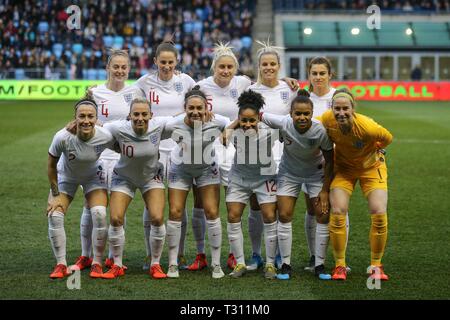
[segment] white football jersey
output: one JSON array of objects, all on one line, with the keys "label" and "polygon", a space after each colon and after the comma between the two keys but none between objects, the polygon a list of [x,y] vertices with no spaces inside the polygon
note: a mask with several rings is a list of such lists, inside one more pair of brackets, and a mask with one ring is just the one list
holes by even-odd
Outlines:
[{"label": "white football jersey", "polygon": [[[154,116],[158,117],[165,116],[174,116],[184,111],[184,102],[185,94],[195,85],[195,81],[190,76],[183,73],[175,75],[168,81],[164,81],[159,79],[157,71],[143,76],[134,84],[141,89],[145,96],[151,103],[151,108]],[[165,151],[171,151],[175,145],[173,141],[167,140],[160,143],[160,150]]]},{"label": "white football jersey", "polygon": [[261,176],[271,176],[276,174],[276,165],[273,157],[272,150],[274,142],[274,138],[272,134],[273,130],[265,124],[259,121],[258,126],[258,132],[252,131],[252,134],[246,134],[242,128],[235,129],[231,140],[233,143],[236,150],[230,173],[231,176],[239,177],[243,179],[252,181],[261,179]]},{"label": "white football jersey", "polygon": [[336,90],[336,89],[331,87],[329,92],[328,93],[324,95],[319,97],[315,93],[311,92],[310,94],[310,98],[313,103],[313,117],[317,117],[322,115],[323,113],[331,108],[332,100],[333,95]]},{"label": "white football jersey", "polygon": [[277,86],[273,88],[268,87],[262,84],[255,83],[248,88],[259,93],[264,97],[265,103],[262,111],[272,113],[270,114],[286,115],[290,113],[290,108],[292,100],[297,96],[296,91],[292,91],[286,82],[279,80]]},{"label": "white football jersey", "polygon": [[283,139],[284,143],[284,148],[283,153],[279,167],[279,175],[286,175],[293,179],[300,179],[304,182],[310,182],[320,180],[324,174],[323,169],[323,164],[324,160],[321,149],[327,151],[333,149],[333,144],[327,134],[326,130],[320,121],[312,118],[312,126],[302,135],[295,129],[293,121],[290,115],[282,116],[272,114],[264,113],[262,121],[272,128],[280,130],[280,135]]},{"label": "white football jersey", "polygon": [[199,125],[198,127],[192,128],[184,122],[185,115],[181,115],[176,117],[167,123],[165,129],[165,133],[173,139],[177,143],[176,147],[172,150],[170,157],[173,164],[182,166],[184,170],[190,170],[193,172],[209,167],[212,163],[216,161],[215,151],[213,145],[215,139],[219,137],[221,133],[226,127],[230,123],[229,119],[220,115],[216,115],[212,120]]},{"label": "white football jersey", "polygon": [[214,78],[211,76],[203,80],[202,80],[197,83],[200,87],[201,91],[203,91],[207,97],[208,109],[215,114],[218,114],[226,117],[233,121],[238,118],[238,99],[242,92],[248,88],[251,84],[251,80],[244,76],[234,76],[231,80],[229,85],[223,88],[219,86],[214,82]]},{"label": "white football jersey", "polygon": [[138,136],[132,127],[132,122],[127,120],[121,120],[112,122],[105,124],[104,128],[111,132],[112,135],[118,143],[121,151],[120,159],[114,169],[117,173],[131,182],[136,185],[141,185],[155,176],[160,168],[158,160],[159,156],[159,144],[164,130],[165,124],[173,117],[156,117],[149,120],[147,132],[143,136]]},{"label": "white football jersey", "polygon": [[97,170],[96,163],[99,158],[101,153],[107,148],[112,148],[114,139],[109,131],[99,126],[95,126],[95,134],[90,140],[86,141],[79,139],[77,135],[72,134],[64,128],[56,133],[51,144],[48,153],[54,157],[60,157],[58,164],[58,174],[63,176],[69,180],[79,183],[83,181],[88,181],[96,175]]},{"label": "white football jersey", "polygon": [[[126,119],[129,113],[132,100],[144,96],[140,89],[133,85],[127,85],[119,91],[115,92],[107,88],[105,84],[102,84],[92,89],[94,99],[98,106],[98,119],[104,124],[113,121]],[[111,150],[106,149],[101,156],[102,159],[115,160],[119,159],[119,154]]]}]

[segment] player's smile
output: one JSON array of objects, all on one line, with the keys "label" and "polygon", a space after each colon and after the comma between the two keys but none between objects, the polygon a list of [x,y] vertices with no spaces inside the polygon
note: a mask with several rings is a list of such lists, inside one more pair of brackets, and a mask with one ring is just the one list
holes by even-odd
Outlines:
[{"label": "player's smile", "polygon": [[277,79],[278,77],[278,72],[280,68],[280,66],[278,62],[278,57],[274,54],[265,54],[260,57],[260,62],[259,64],[261,75],[264,81],[265,80],[272,81]]},{"label": "player's smile", "polygon": [[306,103],[296,103],[291,112],[291,116],[293,120],[294,124],[296,128],[300,133],[304,133],[311,127],[312,123],[312,114],[313,114],[311,105]]},{"label": "player's smile", "polygon": [[196,121],[203,121],[206,109],[205,108],[205,100],[200,97],[192,97],[187,100],[185,108],[186,112],[186,124],[193,126],[193,122]]},{"label": "player's smile", "polygon": [[216,65],[214,68],[214,77],[216,81],[221,87],[227,86],[233,77],[236,72],[236,68],[235,61],[229,56],[223,56],[218,60]]},{"label": "player's smile", "polygon": [[87,140],[93,135],[94,131],[95,124],[97,120],[97,116],[95,108],[91,104],[82,105],[78,106],[76,113],[77,129],[77,135],[83,140]]}]

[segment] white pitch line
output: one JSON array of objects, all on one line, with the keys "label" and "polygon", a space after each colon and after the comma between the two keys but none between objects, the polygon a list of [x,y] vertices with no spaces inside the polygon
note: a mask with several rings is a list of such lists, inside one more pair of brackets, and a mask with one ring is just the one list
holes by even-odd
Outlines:
[{"label": "white pitch line", "polygon": [[418,139],[395,139],[395,137],[393,143],[399,143],[424,144],[450,144],[450,140],[436,140]]}]

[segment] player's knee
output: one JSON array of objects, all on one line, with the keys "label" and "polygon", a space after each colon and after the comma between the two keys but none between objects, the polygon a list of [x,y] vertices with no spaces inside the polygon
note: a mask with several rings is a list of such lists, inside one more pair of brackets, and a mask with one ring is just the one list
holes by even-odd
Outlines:
[{"label": "player's knee", "polygon": [[228,222],[231,223],[239,223],[241,221],[241,217],[242,213],[239,212],[234,210],[230,210],[228,213]]},{"label": "player's knee", "polygon": [[182,220],[182,216],[184,213],[182,209],[183,208],[171,207],[169,210],[169,219],[173,221],[176,221],[181,222]]},{"label": "player's knee", "polygon": [[152,217],[151,224],[154,226],[159,226],[163,225],[164,221],[164,220],[163,216],[158,216],[156,217]]},{"label": "player's knee", "polygon": [[111,216],[110,221],[111,225],[115,227],[118,227],[123,226],[124,222],[124,218],[123,217],[115,216]]},{"label": "player's knee", "polygon": [[324,224],[328,224],[329,222],[329,218],[330,218],[329,214],[319,214],[321,215],[317,215],[316,218],[317,223]]},{"label": "player's knee", "polygon": [[219,213],[218,208],[212,207],[210,208],[206,208],[204,209],[205,215],[208,221],[209,220],[214,220],[218,218],[219,217]]},{"label": "player's knee", "polygon": [[278,218],[280,222],[284,223],[288,223],[292,221],[292,214],[288,212],[284,212],[280,211],[279,214],[279,218]]},{"label": "player's knee", "polygon": [[348,208],[344,208],[343,206],[332,206],[331,208],[331,212],[336,215],[346,215],[348,211]]},{"label": "player's knee", "polygon": [[102,227],[106,226],[106,207],[102,206],[95,206],[90,209],[92,218],[93,220],[93,225],[95,226]]}]

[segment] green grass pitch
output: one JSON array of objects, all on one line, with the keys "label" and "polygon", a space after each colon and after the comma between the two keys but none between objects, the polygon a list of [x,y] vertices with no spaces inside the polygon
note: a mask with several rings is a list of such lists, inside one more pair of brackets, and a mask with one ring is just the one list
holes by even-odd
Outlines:
[{"label": "green grass pitch", "polygon": [[[49,188],[46,173],[47,151],[53,135],[73,117],[72,102],[0,102],[0,210],[1,216],[0,233],[2,238],[0,266],[0,299],[237,299],[449,299],[450,282],[449,271],[450,189],[450,103],[394,102],[360,102],[358,111],[372,117],[394,134],[394,142],[388,148],[387,159],[389,171],[389,234],[384,263],[391,280],[382,284],[380,290],[369,290],[366,285],[367,277],[365,273],[370,257],[368,238],[370,220],[366,203],[358,187],[351,201],[350,212],[350,236],[346,259],[353,269],[346,282],[319,281],[302,269],[308,260],[306,241],[303,228],[305,208],[302,195],[298,202],[294,219],[294,235],[292,263],[294,271],[291,281],[271,281],[264,279],[261,271],[248,273],[241,279],[224,278],[219,280],[212,279],[209,269],[199,272],[182,271],[179,279],[155,281],[141,270],[145,251],[143,240],[142,215],[143,203],[138,193],[127,214],[126,242],[124,262],[129,268],[125,277],[111,281],[90,279],[87,271],[82,271],[81,290],[67,290],[66,281],[53,281],[47,278],[55,263],[47,236],[47,220],[44,213]],[[72,263],[80,253],[79,224],[82,202],[80,190],[67,214],[66,223],[68,263]],[[223,229],[222,264],[225,269],[228,246],[226,232],[226,213],[222,193],[221,210]],[[185,256],[191,261],[196,254],[192,231],[189,223]],[[251,253],[247,233],[247,213],[243,217],[246,252]],[[327,262],[327,269],[332,268],[332,253],[330,247]],[[167,269],[167,248],[164,249],[162,266]],[[188,208],[193,207],[190,197]]]}]

